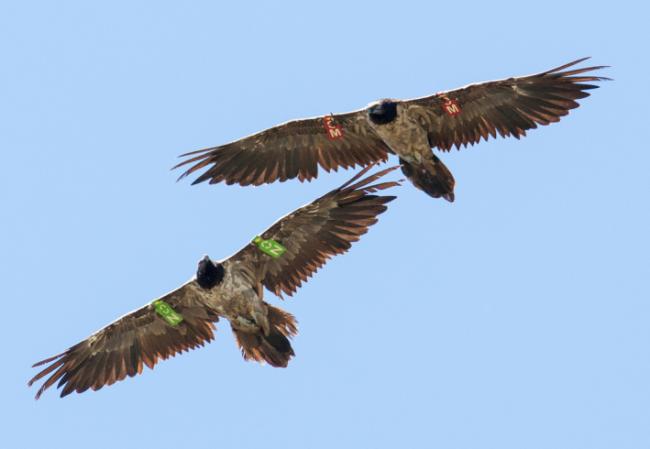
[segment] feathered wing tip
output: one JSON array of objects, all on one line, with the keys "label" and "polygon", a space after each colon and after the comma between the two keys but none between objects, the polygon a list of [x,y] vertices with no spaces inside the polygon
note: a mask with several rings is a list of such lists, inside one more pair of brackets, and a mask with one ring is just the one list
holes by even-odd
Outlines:
[{"label": "feathered wing tip", "polygon": [[[540,75],[553,75],[557,77],[564,77],[562,78],[573,77],[571,82],[596,81],[608,81],[613,79],[607,77],[595,76],[581,77],[577,78],[572,76],[588,72],[611,67],[607,65],[594,66],[576,69],[562,72],[565,69],[576,65],[591,58],[589,57],[584,57],[546,71]],[[599,86],[594,86],[590,88],[596,88]]]},{"label": "feathered wing tip", "polygon": [[354,190],[358,190],[365,186],[362,190],[368,193],[374,192],[400,185],[400,181],[387,182],[371,186],[367,185],[371,183],[400,167],[398,165],[389,167],[382,170],[361,180],[355,184],[352,184],[363,176],[374,167],[378,163],[372,163],[365,167],[349,180],[340,187],[337,191]]},{"label": "feathered wing tip", "polygon": [[243,356],[245,360],[255,360],[259,362],[265,362],[274,367],[286,367],[291,359],[295,354],[290,343],[290,338],[297,334],[297,324],[295,318],[287,312],[266,303],[268,312],[267,318],[271,327],[267,336],[261,330],[257,333],[246,332],[231,326]]},{"label": "feathered wing tip", "polygon": [[536,77],[551,83],[551,87],[560,88],[565,88],[571,90],[573,102],[567,108],[566,113],[561,115],[566,115],[569,109],[577,108],[579,104],[575,101],[590,96],[590,93],[585,91],[596,89],[601,87],[595,84],[587,84],[594,82],[611,81],[612,78],[601,76],[585,75],[583,74],[611,67],[607,65],[592,66],[580,68],[575,68],[571,70],[565,70],[591,58],[585,57],[579,59],[541,73]]},{"label": "feathered wing tip", "polygon": [[64,363],[63,357],[71,351],[67,351],[40,361],[33,364],[32,367],[36,367],[44,365],[48,363],[55,362],[45,368],[28,381],[28,386],[31,387],[34,383],[55,370],[57,370],[38,390],[34,398],[38,400],[45,390],[54,384],[64,373],[62,369],[60,369]]}]

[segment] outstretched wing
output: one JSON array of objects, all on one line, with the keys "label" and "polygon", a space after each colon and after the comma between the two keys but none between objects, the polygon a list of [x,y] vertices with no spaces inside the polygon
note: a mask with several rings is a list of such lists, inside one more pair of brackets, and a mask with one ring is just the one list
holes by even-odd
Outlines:
[{"label": "outstretched wing", "polygon": [[490,134],[495,138],[497,132],[503,137],[512,135],[517,138],[524,136],[526,130],[558,121],[571,110],[579,106],[576,100],[589,96],[588,90],[599,87],[589,83],[610,79],[603,77],[583,75],[584,73],[606,67],[598,66],[568,70],[564,70],[587,59],[583,58],[539,74],[470,85],[466,87],[404,102],[411,113],[417,115],[423,127],[428,130],[429,144],[447,152],[454,145],[458,148],[479,142],[481,138],[487,140]]},{"label": "outstretched wing", "polygon": [[173,168],[177,168],[188,164],[192,164],[180,177],[180,179],[205,167],[210,167],[192,183],[196,184],[208,180],[212,184],[224,181],[228,184],[257,185],[296,178],[302,181],[317,177],[319,165],[327,171],[340,167],[349,168],[358,165],[365,166],[374,162],[386,160],[389,149],[367,124],[365,118],[365,110],[355,112],[290,121],[230,143],[180,155],[188,158]]},{"label": "outstretched wing", "polygon": [[254,243],[249,244],[229,259],[230,263],[245,263],[255,275],[257,281],[280,297],[283,292],[291,296],[304,282],[333,256],[346,252],[377,220],[377,216],[387,209],[386,204],[396,197],[372,194],[399,185],[399,182],[386,182],[371,184],[398,166],[385,169],[363,179],[359,180],[373,166],[368,166],[344,185],[309,204],[285,216],[260,235],[263,240],[274,240],[287,250],[276,258],[264,252]]},{"label": "outstretched wing", "polygon": [[[36,394],[36,400],[47,389],[58,381],[57,388],[63,387],[61,398],[74,391],[81,393],[89,388],[96,390],[142,372],[143,363],[152,369],[160,359],[164,360],[178,353],[202,346],[213,339],[214,322],[218,322],[218,316],[200,302],[197,292],[198,284],[193,280],[153,302],[122,317],[60,354],[36,363],[34,367],[48,365],[28,382],[29,386],[40,379],[49,375]],[[169,311],[157,301],[162,301],[172,309],[171,316]]]}]

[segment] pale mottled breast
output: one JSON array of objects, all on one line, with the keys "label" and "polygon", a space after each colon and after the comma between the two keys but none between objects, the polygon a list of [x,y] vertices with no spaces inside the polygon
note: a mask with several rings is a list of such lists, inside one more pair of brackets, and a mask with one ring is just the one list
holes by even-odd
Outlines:
[{"label": "pale mottled breast", "polygon": [[394,117],[392,112],[386,113],[389,116],[393,116],[392,120],[388,121],[373,121],[373,116],[369,113],[368,118],[368,122],[375,132],[397,155],[409,161],[418,160],[420,155],[426,155],[430,153],[430,147],[426,131],[420,124],[416,118],[412,117],[408,106],[400,102],[394,102],[395,108]]},{"label": "pale mottled breast", "polygon": [[254,288],[255,284],[253,274],[248,263],[235,262],[228,260],[223,262],[224,274],[222,282],[217,290],[210,298],[210,305],[216,309],[222,315],[230,319],[239,315],[244,314],[250,309],[252,303],[259,300]]}]

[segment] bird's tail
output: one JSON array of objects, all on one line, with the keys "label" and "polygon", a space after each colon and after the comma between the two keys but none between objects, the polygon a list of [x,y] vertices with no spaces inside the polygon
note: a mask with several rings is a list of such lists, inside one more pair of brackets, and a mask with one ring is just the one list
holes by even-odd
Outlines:
[{"label": "bird's tail", "polygon": [[450,202],[454,202],[454,189],[455,181],[451,173],[445,165],[431,152],[431,159],[424,160],[421,164],[412,164],[400,158],[403,173],[416,187],[434,198],[443,198]]},{"label": "bird's tail", "polygon": [[274,367],[286,367],[290,359],[295,355],[290,343],[289,338],[297,333],[296,319],[290,314],[280,309],[267,304],[269,328],[269,332],[267,336],[262,330],[256,333],[246,332],[240,329],[232,328],[245,360],[252,359],[261,362],[265,362]]}]

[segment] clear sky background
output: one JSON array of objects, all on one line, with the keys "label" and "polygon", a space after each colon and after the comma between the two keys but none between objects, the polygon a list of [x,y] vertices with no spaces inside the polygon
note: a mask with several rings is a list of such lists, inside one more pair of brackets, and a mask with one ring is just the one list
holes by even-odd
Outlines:
[{"label": "clear sky background", "polygon": [[[648,11],[642,2],[294,2],[112,2],[2,2],[0,9],[0,149],[2,156],[0,183],[0,274],[2,278],[2,447],[133,448],[332,448],[336,447],[481,449],[650,448],[650,193]],[[62,399],[51,389],[37,403],[25,383],[35,372],[31,363],[64,350],[108,322],[174,288],[192,276],[203,253],[219,259],[232,253],[279,217],[339,185],[355,171],[324,175],[308,185],[295,181],[255,188],[175,182],[178,173],[169,170],[180,153],[226,142],[290,119],[356,109],[380,97],[410,98],[481,81],[539,72],[584,56],[594,56],[590,63],[612,65],[602,75],[613,77],[560,123],[532,131],[523,141],[500,139],[441,156],[457,179],[455,204],[431,199],[408,184],[394,191],[399,197],[366,236],[344,256],[331,260],[294,298],[281,303],[268,293],[267,298],[296,315],[301,329],[294,343],[297,355],[286,370],[243,362],[226,321],[221,321],[215,342],[111,387]]]}]

